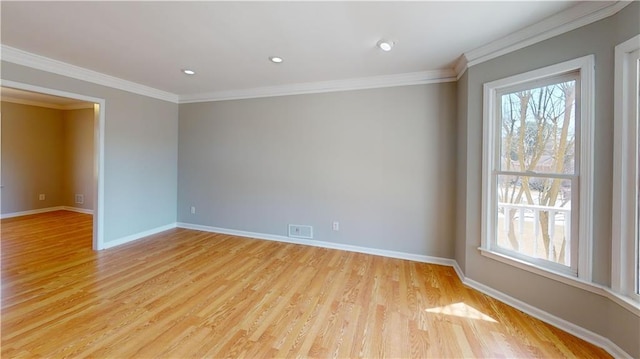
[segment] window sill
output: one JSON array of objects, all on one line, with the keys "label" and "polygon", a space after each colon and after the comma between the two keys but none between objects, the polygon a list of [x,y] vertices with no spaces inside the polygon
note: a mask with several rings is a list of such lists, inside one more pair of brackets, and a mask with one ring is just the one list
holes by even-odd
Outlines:
[{"label": "window sill", "polygon": [[631,312],[640,318],[640,303],[612,291],[610,288],[597,284],[579,279],[579,278],[549,271],[548,269],[498,253],[489,250],[480,246],[479,250],[483,256],[518,268],[580,289],[609,298],[613,301]]}]

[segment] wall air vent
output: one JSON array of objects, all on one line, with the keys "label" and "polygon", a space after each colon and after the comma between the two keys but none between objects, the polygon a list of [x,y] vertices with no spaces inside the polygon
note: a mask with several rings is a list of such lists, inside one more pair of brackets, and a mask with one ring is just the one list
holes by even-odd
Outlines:
[{"label": "wall air vent", "polygon": [[291,237],[297,238],[312,239],[313,237],[313,230],[312,226],[304,225],[296,225],[290,224],[288,227],[288,236]]}]

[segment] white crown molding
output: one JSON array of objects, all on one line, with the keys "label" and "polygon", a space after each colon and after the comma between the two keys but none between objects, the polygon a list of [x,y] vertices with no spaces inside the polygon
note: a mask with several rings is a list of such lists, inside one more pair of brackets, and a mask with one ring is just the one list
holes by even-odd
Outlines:
[{"label": "white crown molding", "polygon": [[454,71],[456,74],[456,81],[460,79],[460,78],[464,73],[468,67],[468,62],[467,58],[465,54],[462,54],[456,61],[454,67]]},{"label": "white crown molding", "polygon": [[458,79],[467,68],[528,46],[548,39],[608,17],[614,15],[633,1],[618,1],[612,2],[586,1],[535,24],[522,29],[502,38],[472,50],[464,53],[456,64],[455,71]]},{"label": "white crown molding", "polygon": [[[330,92],[414,85],[456,81],[456,73],[451,69],[437,70],[349,79],[328,81],[303,83],[224,91],[202,93],[178,96],[174,94],[70,64],[28,52],[5,45],[1,45],[1,60],[93,83],[175,103],[188,103],[243,99]],[[49,105],[44,107],[56,108]]]},{"label": "white crown molding", "polygon": [[293,95],[367,89],[436,83],[449,82],[456,81],[456,73],[450,69],[438,70],[369,77],[329,81],[303,83],[235,90],[203,93],[180,96],[179,103],[189,103],[244,99]]},{"label": "white crown molding", "polygon": [[63,105],[45,102],[31,100],[12,97],[10,96],[2,96],[0,101],[6,102],[24,105],[41,107],[59,110],[66,110],[89,109],[94,109],[94,103],[79,103],[75,104]]},{"label": "white crown molding", "polygon": [[53,59],[24,51],[19,49],[4,45],[0,45],[2,61],[9,62],[28,67],[97,84],[110,87],[149,97],[171,102],[178,103],[178,95],[108,75]]},{"label": "white crown molding", "polygon": [[458,58],[453,69],[447,69],[350,79],[292,84],[244,89],[182,95],[178,95],[49,58],[1,44],[1,60],[37,69],[142,95],[176,103],[188,103],[244,99],[367,89],[457,81],[467,68],[597,21],[615,14],[633,1],[624,1],[611,2],[586,1],[535,24],[465,53]]}]

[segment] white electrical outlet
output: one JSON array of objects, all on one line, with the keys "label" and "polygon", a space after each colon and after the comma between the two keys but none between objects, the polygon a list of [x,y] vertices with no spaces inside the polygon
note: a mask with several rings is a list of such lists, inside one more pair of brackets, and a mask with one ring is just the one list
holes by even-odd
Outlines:
[{"label": "white electrical outlet", "polygon": [[196,212],[196,208],[195,206],[191,206],[190,210],[191,212],[191,214],[195,214]]},{"label": "white electrical outlet", "polygon": [[84,202],[84,198],[83,194],[75,194],[75,203],[78,204],[83,204]]},{"label": "white electrical outlet", "polygon": [[39,194],[39,200],[41,201],[45,200],[45,194]]},{"label": "white electrical outlet", "polygon": [[334,221],[332,224],[332,227],[333,231],[339,231],[339,223],[338,221]]}]

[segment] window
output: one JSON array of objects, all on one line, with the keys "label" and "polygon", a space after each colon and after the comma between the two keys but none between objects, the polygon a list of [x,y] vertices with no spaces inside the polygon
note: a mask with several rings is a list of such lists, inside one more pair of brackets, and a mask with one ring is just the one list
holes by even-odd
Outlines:
[{"label": "window", "polygon": [[489,83],[484,86],[483,202],[483,219],[482,248],[483,254],[526,268],[535,268],[587,280],[591,280],[591,228],[592,144],[593,55],[582,58]]},{"label": "window", "polygon": [[639,72],[640,62],[640,35],[639,35],[617,46],[615,50],[615,91],[614,96],[615,102],[614,125],[614,173],[612,231],[612,289],[616,292],[640,302],[640,242],[639,217],[640,213],[639,202],[639,171],[640,163],[639,146],[640,140],[638,112],[639,108],[640,80]]}]

